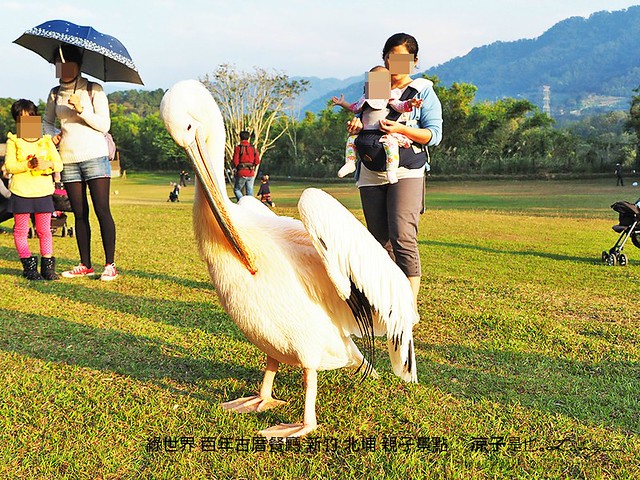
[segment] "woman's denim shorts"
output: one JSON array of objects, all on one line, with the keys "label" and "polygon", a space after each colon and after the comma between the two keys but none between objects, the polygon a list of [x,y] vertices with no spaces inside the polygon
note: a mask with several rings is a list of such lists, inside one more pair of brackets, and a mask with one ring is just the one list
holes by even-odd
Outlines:
[{"label": "woman's denim shorts", "polygon": [[75,182],[88,181],[99,178],[111,178],[111,168],[108,157],[104,156],[75,163],[64,164],[64,167],[61,173],[61,178],[63,183],[70,183]]}]

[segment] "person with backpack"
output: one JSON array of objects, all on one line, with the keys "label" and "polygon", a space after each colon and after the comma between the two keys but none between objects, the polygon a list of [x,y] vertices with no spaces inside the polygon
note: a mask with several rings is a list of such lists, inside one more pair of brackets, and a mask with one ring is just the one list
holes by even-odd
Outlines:
[{"label": "person with backpack", "polygon": [[[412,142],[411,148],[400,148],[397,173],[398,183],[390,183],[385,170],[385,152],[377,137],[367,139],[368,135],[359,135],[356,141],[357,152],[360,158],[359,173],[356,184],[359,191],[367,228],[380,244],[384,246],[399,267],[408,278],[417,304],[421,275],[420,253],[418,247],[418,227],[420,216],[424,211],[425,173],[428,169],[428,146],[438,145],[442,138],[442,107],[431,82],[423,78],[412,79],[411,74],[418,60],[418,43],[414,37],[405,33],[397,33],[388,38],[383,48],[382,57],[391,74],[391,89],[403,93],[398,100],[406,100],[410,97],[422,100],[420,107],[415,108],[401,121],[384,118],[379,121],[380,129],[385,134],[399,133],[409,138]],[[347,130],[350,135],[359,134],[363,129],[363,122],[356,116],[347,123]]]},{"label": "person with backpack", "polygon": [[[65,44],[53,51],[59,85],[51,90],[48,96],[43,123],[44,129],[58,147],[64,166],[62,177],[75,219],[75,233],[81,263],[70,270],[61,272],[64,278],[93,277],[95,273],[91,258],[91,232],[89,219],[88,188],[95,213],[98,219],[105,257],[105,266],[100,278],[104,281],[114,280],[118,275],[115,263],[116,228],[110,209],[110,187],[111,173],[109,145],[105,136],[110,129],[110,114],[107,96],[99,84],[91,83],[80,74],[82,62],[82,51],[76,47]],[[60,121],[60,133],[55,128],[56,118]]]},{"label": "person with backpack", "polygon": [[250,144],[249,140],[250,136],[249,132],[244,130],[240,132],[240,144],[235,147],[233,158],[233,163],[235,170],[235,178],[233,191],[238,202],[243,195],[253,196],[255,177],[257,168],[260,163],[259,155],[255,147]]}]

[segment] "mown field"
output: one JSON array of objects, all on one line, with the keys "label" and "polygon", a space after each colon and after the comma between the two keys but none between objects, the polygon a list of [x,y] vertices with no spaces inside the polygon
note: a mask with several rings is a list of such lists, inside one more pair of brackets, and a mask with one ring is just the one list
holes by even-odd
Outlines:
[{"label": "mown field", "polygon": [[[382,339],[377,344],[378,381],[339,371],[320,373],[317,412],[321,426],[311,437],[285,445],[262,443],[256,431],[279,422],[299,421],[303,407],[301,371],[285,366],[276,378],[276,396],[289,402],[286,406],[256,415],[223,412],[219,403],[257,390],[265,358],[239,331],[221,308],[196,251],[191,227],[192,185],[183,189],[180,203],[167,203],[169,176],[133,174],[113,181],[112,202],[118,231],[117,260],[121,276],[111,283],[83,279],[36,283],[24,281],[10,231],[12,220],[0,227],[0,479],[104,479],[243,478],[250,479],[435,478],[640,478],[640,251],[630,244],[625,248],[630,264],[626,267],[606,267],[600,260],[601,250],[610,248],[618,237],[611,229],[618,216],[609,206],[616,200],[636,200],[640,188],[616,188],[613,181],[545,181],[430,182],[420,229],[423,283],[419,304],[421,320],[414,330],[420,384],[407,385],[392,375]],[[296,203],[304,184],[275,181],[272,190],[278,214],[297,216]],[[75,239],[54,237],[60,271],[78,263]],[[325,187],[362,219],[356,187],[346,182]],[[104,261],[96,222],[93,244],[95,266]]]}]

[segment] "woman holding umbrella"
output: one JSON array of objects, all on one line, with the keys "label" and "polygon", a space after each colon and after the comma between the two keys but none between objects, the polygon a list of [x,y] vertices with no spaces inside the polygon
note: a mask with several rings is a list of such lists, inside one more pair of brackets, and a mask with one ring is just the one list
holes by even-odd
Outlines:
[{"label": "woman holding umbrella", "polygon": [[[134,62],[123,44],[116,38],[100,32],[89,26],[82,26],[63,20],[50,20],[28,30],[14,42],[38,54],[50,63],[55,63],[60,85],[50,91],[43,121],[45,132],[52,135],[59,148],[64,166],[62,175],[75,217],[76,237],[80,255],[80,265],[61,274],[65,277],[71,278],[95,275],[91,261],[90,244],[91,234],[88,213],[87,186],[99,222],[105,255],[106,265],[100,279],[107,281],[115,279],[118,273],[114,262],[116,231],[109,204],[110,172],[107,143],[104,134],[108,132],[110,125],[108,101],[100,85],[88,82],[79,72],[85,73],[101,80],[143,84]],[[54,127],[56,118],[60,119],[61,131],[59,135]]]},{"label": "woman holding umbrella", "polygon": [[[61,274],[65,277],[72,278],[95,275],[90,252],[91,235],[87,187],[90,193],[93,206],[99,223],[106,264],[100,280],[113,281],[118,275],[115,263],[116,228],[110,209],[109,197],[111,170],[108,157],[108,147],[104,136],[110,129],[110,117],[107,97],[99,84],[91,84],[80,74],[83,58],[82,50],[74,46],[63,44],[56,49],[55,56],[56,73],[60,80],[60,85],[51,90],[48,97],[43,122],[45,133],[51,134],[54,142],[58,147],[64,166],[62,176],[75,218],[75,229],[81,264]],[[55,124],[56,117],[60,122],[60,133],[56,133]]]}]

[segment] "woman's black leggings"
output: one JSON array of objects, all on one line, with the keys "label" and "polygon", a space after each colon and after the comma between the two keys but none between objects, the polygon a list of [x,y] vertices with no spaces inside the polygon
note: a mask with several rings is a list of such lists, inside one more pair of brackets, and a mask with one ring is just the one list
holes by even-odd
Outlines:
[{"label": "woman's black leggings", "polygon": [[115,224],[111,214],[109,202],[110,178],[99,178],[87,181],[64,183],[75,218],[75,234],[81,262],[91,269],[91,232],[89,218],[89,209],[87,191],[87,185],[91,195],[93,207],[99,223],[102,241],[105,254],[105,264],[114,264],[116,234]]}]

